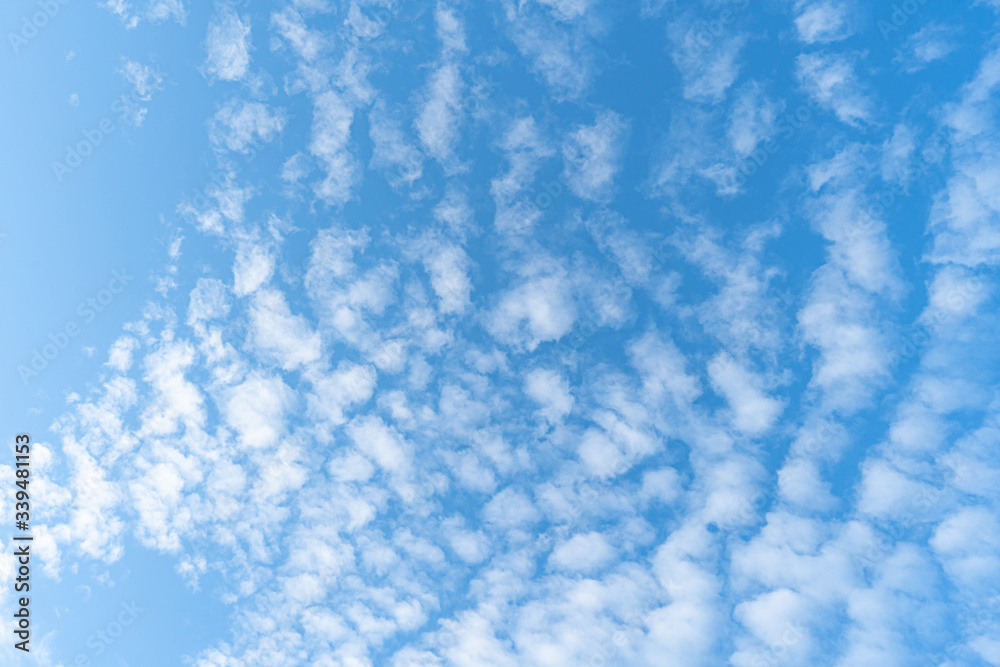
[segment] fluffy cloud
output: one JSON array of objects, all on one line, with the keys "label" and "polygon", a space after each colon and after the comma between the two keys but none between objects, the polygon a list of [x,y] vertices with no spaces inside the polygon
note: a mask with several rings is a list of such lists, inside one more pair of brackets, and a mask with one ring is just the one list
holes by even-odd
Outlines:
[{"label": "fluffy cloud", "polygon": [[246,77],[250,64],[251,38],[251,27],[248,19],[237,14],[232,8],[224,6],[212,19],[209,25],[206,41],[207,54],[205,70],[209,76],[227,81],[236,81]]}]

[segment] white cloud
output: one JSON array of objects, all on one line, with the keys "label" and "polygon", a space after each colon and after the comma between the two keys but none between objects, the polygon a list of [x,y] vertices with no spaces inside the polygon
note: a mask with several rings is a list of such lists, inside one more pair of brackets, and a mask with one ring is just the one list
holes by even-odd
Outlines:
[{"label": "white cloud", "polygon": [[[522,3],[515,9],[513,1],[505,0],[504,9],[511,37],[520,53],[531,62],[531,69],[545,83],[558,99],[574,99],[583,95],[590,85],[594,67],[590,41],[584,24],[577,26],[567,26],[555,24],[541,15],[529,4]],[[553,6],[574,13],[576,5],[569,2],[552,2]]]},{"label": "white cloud", "polygon": [[413,185],[423,175],[423,154],[406,139],[398,119],[388,111],[384,101],[379,99],[369,115],[369,132],[373,146],[370,167],[381,172],[393,188]]},{"label": "white cloud", "polygon": [[589,573],[599,569],[614,561],[616,557],[615,549],[609,544],[602,534],[594,532],[577,535],[557,546],[553,551],[549,561],[550,566],[564,571]]},{"label": "white cloud", "polygon": [[745,158],[751,154],[758,145],[774,136],[776,129],[776,119],[783,106],[769,97],[758,83],[753,82],[741,88],[738,92],[731,111],[730,122],[727,132],[732,148],[738,157]]},{"label": "white cloud", "polygon": [[315,394],[309,396],[310,411],[318,418],[325,420],[334,425],[341,425],[347,421],[346,411],[352,406],[366,403],[372,396],[377,383],[376,371],[371,367],[342,361],[334,372],[313,379]]},{"label": "white cloud", "polygon": [[223,282],[212,278],[201,278],[191,292],[188,310],[188,323],[193,325],[206,320],[224,318],[229,312],[231,306],[227,287]]},{"label": "white cloud", "polygon": [[910,477],[884,460],[871,460],[864,465],[858,500],[858,510],[876,517],[909,523],[931,519],[920,502],[921,498],[933,496],[933,490],[927,485]]},{"label": "white cloud", "polygon": [[281,132],[285,125],[285,119],[282,111],[278,109],[272,112],[265,104],[237,99],[231,99],[219,108],[214,117],[210,127],[210,137],[214,145],[231,151],[248,152],[248,147],[255,148],[256,144],[271,142]]},{"label": "white cloud", "polygon": [[532,351],[542,342],[557,340],[570,332],[576,319],[576,309],[570,290],[570,283],[562,271],[543,273],[527,277],[517,286],[505,291],[488,319],[488,328],[496,339],[510,345],[521,345]]},{"label": "white cloud", "polygon": [[831,263],[841,268],[852,281],[870,292],[898,295],[902,289],[899,265],[882,220],[874,218],[871,212],[878,210],[863,200],[858,192],[852,189],[844,190],[818,198],[810,208],[816,227],[830,243],[828,247]]},{"label": "white cloud", "polygon": [[988,156],[990,144],[982,144],[984,155],[964,159],[939,195],[931,212],[930,229],[934,236],[933,247],[927,258],[936,263],[950,262],[970,266],[994,261],[1000,254],[1000,205],[996,198],[1000,176],[1000,168]]},{"label": "white cloud", "polygon": [[356,418],[349,423],[345,430],[354,443],[356,448],[388,474],[393,479],[390,483],[404,501],[414,501],[416,491],[406,481],[413,466],[411,447],[396,430],[377,417],[367,416]]},{"label": "white cloud", "polygon": [[221,407],[227,423],[238,432],[241,445],[253,449],[273,449],[285,432],[287,415],[294,401],[294,393],[279,377],[253,373],[240,384],[227,390]]},{"label": "white cloud", "polygon": [[837,502],[831,492],[831,484],[823,479],[815,462],[801,458],[788,461],[778,472],[778,486],[782,499],[806,509],[825,510],[833,509]]},{"label": "white cloud", "polygon": [[293,48],[300,58],[307,62],[313,62],[324,49],[326,40],[321,32],[308,29],[301,15],[290,7],[271,15],[271,23],[274,28]]},{"label": "white cloud", "polygon": [[960,45],[961,31],[957,28],[940,24],[932,22],[909,36],[900,50],[895,59],[909,73],[920,71],[932,63],[946,58],[958,49]]},{"label": "white cloud", "polygon": [[359,179],[359,168],[356,160],[349,148],[354,112],[353,108],[336,92],[331,90],[320,95],[315,101],[311,140],[309,146],[310,153],[320,160],[326,171],[324,180],[313,185],[317,196],[331,203],[344,204],[352,198],[354,189]]},{"label": "white cloud", "polygon": [[994,512],[985,507],[965,507],[944,521],[938,526],[930,540],[930,545],[944,560],[946,571],[960,585],[974,588],[996,580],[1000,575],[1000,558],[997,554],[1000,547],[1000,524]]},{"label": "white cloud", "polygon": [[713,282],[718,284],[718,293],[704,301],[696,308],[699,320],[705,331],[715,337],[735,354],[743,354],[754,349],[773,353],[783,345],[780,326],[791,300],[787,294],[773,289],[770,284],[775,272],[763,263],[759,257],[768,245],[783,233],[782,227],[774,223],[753,226],[740,235],[742,239],[730,247],[722,245],[719,230],[709,228],[692,237],[682,234],[675,235],[671,242]]},{"label": "white cloud", "polygon": [[463,83],[457,64],[445,63],[431,74],[424,100],[414,124],[418,136],[426,151],[443,165],[447,171],[453,172],[459,169],[458,159],[455,153],[461,132]]},{"label": "white cloud", "polygon": [[459,521],[447,520],[442,525],[447,534],[450,546],[461,559],[467,563],[473,564],[482,562],[489,554],[489,541],[481,531],[473,531],[463,528]]},{"label": "white cloud", "polygon": [[185,428],[202,427],[207,419],[202,392],[185,376],[195,363],[196,351],[187,341],[172,341],[164,343],[144,359],[145,374],[144,379],[154,391],[155,399],[150,401],[143,412],[140,434],[164,435],[175,433],[183,424]]},{"label": "white cloud", "polygon": [[141,64],[135,61],[124,59],[122,67],[118,71],[132,87],[133,91],[130,99],[125,97],[122,107],[126,116],[133,125],[140,127],[149,109],[138,102],[150,102],[154,93],[163,89],[163,77],[156,68]]},{"label": "white cloud", "polygon": [[550,7],[554,14],[564,21],[571,21],[585,15],[595,4],[597,0],[537,0],[542,4]]},{"label": "white cloud", "polygon": [[438,309],[442,314],[462,314],[471,305],[470,296],[474,288],[468,274],[471,267],[471,260],[465,251],[459,246],[445,242],[432,240],[422,245],[422,261],[431,279],[431,286],[439,300]]},{"label": "white cloud", "polygon": [[895,126],[892,137],[883,144],[883,152],[881,166],[881,171],[883,180],[890,183],[907,184],[911,177],[911,163],[916,146],[913,129],[905,123],[900,123]]},{"label": "white cloud", "polygon": [[627,132],[629,125],[617,112],[603,111],[597,115],[594,125],[577,127],[567,138],[562,148],[565,166],[563,174],[572,192],[580,198],[598,202],[609,202],[614,193],[614,178],[621,168],[621,162]]},{"label": "white cloud", "polygon": [[249,20],[240,16],[230,7],[222,6],[210,22],[206,39],[207,57],[205,65],[206,72],[212,77],[228,81],[237,81],[245,77],[250,67],[251,31]]},{"label": "white cloud", "polygon": [[545,419],[552,423],[558,423],[570,413],[573,407],[575,400],[570,391],[568,382],[561,376],[554,371],[543,369],[535,369],[528,374],[525,379],[525,393],[540,406],[539,414]]},{"label": "white cloud", "polygon": [[695,102],[717,104],[723,100],[729,88],[734,84],[741,69],[740,59],[747,37],[733,28],[723,27],[724,33],[711,39],[707,47],[695,40],[694,33],[701,26],[693,26],[686,20],[679,20],[670,25],[669,32],[673,46],[671,53],[675,65],[681,73],[684,98]]},{"label": "white cloud", "polygon": [[273,274],[275,262],[274,256],[266,246],[252,242],[242,242],[237,252],[233,268],[234,280],[233,287],[234,293],[238,296],[245,296],[253,293],[269,281]]},{"label": "white cloud", "polygon": [[665,469],[647,471],[643,476],[641,494],[644,498],[657,500],[665,504],[670,504],[680,496],[682,489],[682,485],[678,473],[673,468],[663,468]]},{"label": "white cloud", "polygon": [[783,410],[782,401],[768,397],[764,392],[762,380],[726,353],[718,353],[708,365],[709,375],[715,388],[727,399],[733,412],[734,426],[748,434],[757,435],[769,430]]},{"label": "white cloud", "polygon": [[[722,104],[705,105],[692,103],[680,106],[671,118],[668,132],[654,153],[652,173],[647,188],[655,194],[668,195],[674,198],[683,198],[697,182],[706,181],[713,183],[717,196],[731,197],[741,194],[747,175],[738,168],[757,167],[757,158],[740,158],[735,149],[737,145],[745,146],[745,140],[753,138],[744,132],[752,126],[727,125],[721,113]],[[742,104],[742,91],[733,112],[742,114],[749,110]],[[751,119],[742,115],[731,120],[740,123]],[[757,152],[770,155],[763,147],[758,147]],[[754,124],[753,130],[764,130]],[[758,139],[766,142],[766,136]]]},{"label": "white cloud", "polygon": [[979,636],[974,638],[969,642],[969,646],[981,657],[991,665],[995,666],[1000,664],[1000,639],[993,637]]},{"label": "white cloud", "polygon": [[105,365],[113,368],[123,373],[129,370],[133,362],[133,351],[137,348],[139,344],[137,340],[130,336],[122,336],[113,344],[109,352],[109,358]]},{"label": "white cloud", "polygon": [[817,43],[828,43],[842,40],[853,34],[855,28],[853,18],[860,10],[847,0],[797,0],[796,7],[798,14],[794,21],[798,33],[799,39],[808,44]]},{"label": "white cloud", "polygon": [[[533,117],[527,116],[514,120],[504,134],[501,145],[509,164],[508,170],[491,181],[490,190],[496,203],[496,215],[494,223],[497,229],[504,232],[527,232],[543,217],[540,203],[544,203],[540,194],[535,196],[531,188],[537,173],[547,159],[556,153],[545,139],[542,131]],[[562,192],[562,185],[556,183],[554,193],[547,195],[550,200]]]},{"label": "white cloud", "polygon": [[687,361],[672,341],[666,339],[654,332],[649,332],[629,345],[628,351],[631,362],[642,378],[644,391],[651,399],[658,400],[668,394],[679,406],[689,403],[700,395],[701,391],[697,378],[686,372]]},{"label": "white cloud", "polygon": [[855,71],[856,58],[845,54],[827,54],[819,52],[808,54],[802,54],[796,57],[796,74],[801,84],[818,104],[833,111],[842,122],[851,125],[857,125],[870,120],[875,110],[874,105],[866,88],[859,80]]},{"label": "white cloud", "polygon": [[462,53],[467,50],[464,25],[462,19],[457,16],[453,8],[448,7],[442,2],[438,2],[435,12],[435,20],[438,37],[442,43],[445,54]]},{"label": "white cloud", "polygon": [[62,447],[71,469],[70,487],[73,493],[73,504],[69,511],[68,522],[53,526],[50,531],[57,542],[77,544],[80,552],[96,560],[112,563],[120,559],[125,551],[122,542],[125,525],[119,515],[118,509],[124,495],[119,484],[108,479],[107,466],[101,464],[87,452],[85,447],[71,437],[64,437]]},{"label": "white cloud", "polygon": [[[756,652],[756,662],[761,662],[775,656],[792,664],[802,664],[803,659],[808,659],[808,646],[803,637],[804,629],[801,625],[804,619],[810,616],[811,601],[795,591],[785,588],[781,588],[760,595],[753,599],[737,605],[734,614],[741,623],[749,629],[764,650]],[[776,647],[781,650],[772,651],[771,647]],[[754,665],[753,660],[745,664]]]},{"label": "white cloud", "polygon": [[830,406],[856,407],[864,402],[889,376],[891,354],[887,342],[887,338],[874,314],[872,301],[862,290],[850,287],[843,275],[825,266],[816,272],[808,299],[798,315],[799,325],[802,335],[807,342],[819,348],[820,354],[814,365],[811,383],[827,392],[826,400],[830,402]]},{"label": "white cloud", "polygon": [[178,212],[192,220],[199,231],[221,236],[232,223],[238,224],[244,222],[245,205],[252,195],[251,191],[235,185],[235,174],[229,170],[223,173],[217,172],[211,182],[193,197],[182,202],[178,207]]},{"label": "white cloud", "polygon": [[928,288],[928,302],[920,320],[933,324],[959,324],[963,319],[974,315],[980,310],[980,306],[988,299],[989,287],[986,280],[962,266],[947,265],[938,270]]},{"label": "white cloud", "polygon": [[537,521],[540,517],[537,510],[529,498],[522,492],[512,487],[508,487],[495,495],[485,506],[483,510],[483,515],[487,522],[501,528],[510,528]]},{"label": "white cloud", "polygon": [[290,370],[318,361],[322,353],[322,347],[319,333],[315,331],[304,317],[292,313],[282,291],[271,289],[264,289],[255,293],[250,311],[251,339],[264,356],[274,359],[284,370]]},{"label": "white cloud", "polygon": [[129,492],[135,502],[135,509],[139,516],[139,538],[146,546],[167,552],[178,552],[182,547],[181,536],[192,528],[189,514],[178,512],[178,507],[183,501],[183,492],[185,488],[185,480],[176,466],[161,462],[152,466],[139,478],[129,483]]},{"label": "white cloud", "polygon": [[463,239],[474,232],[476,228],[473,209],[469,204],[468,198],[465,192],[457,188],[453,184],[449,184],[444,197],[435,207],[432,212],[434,219],[446,227],[451,234],[457,238]]},{"label": "white cloud", "polygon": [[150,0],[145,3],[145,10],[135,10],[132,3],[127,0],[107,0],[100,4],[119,17],[128,29],[134,29],[144,20],[153,23],[162,22],[172,18],[180,25],[185,24],[187,14],[182,0]]}]

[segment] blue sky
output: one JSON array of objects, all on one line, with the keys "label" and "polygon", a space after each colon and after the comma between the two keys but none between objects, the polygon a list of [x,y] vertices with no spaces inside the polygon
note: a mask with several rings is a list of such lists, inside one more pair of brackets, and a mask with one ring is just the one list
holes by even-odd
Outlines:
[{"label": "blue sky", "polygon": [[[1000,423],[996,265],[1000,262],[999,2],[861,2],[857,0],[487,0],[285,0],[269,3],[168,0],[14,0],[0,10],[5,38],[0,59],[0,308],[0,425],[32,436],[32,653],[0,648],[0,665],[288,665],[428,667],[608,665],[905,667],[1000,665]],[[4,614],[14,613],[12,525],[0,563]],[[1,503],[13,522],[13,484]]]}]

